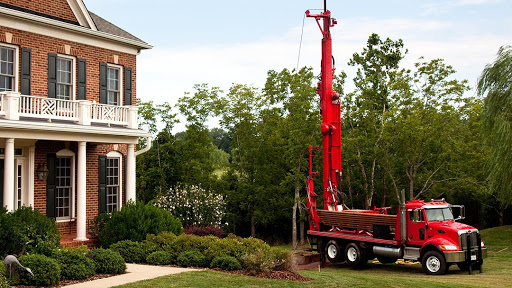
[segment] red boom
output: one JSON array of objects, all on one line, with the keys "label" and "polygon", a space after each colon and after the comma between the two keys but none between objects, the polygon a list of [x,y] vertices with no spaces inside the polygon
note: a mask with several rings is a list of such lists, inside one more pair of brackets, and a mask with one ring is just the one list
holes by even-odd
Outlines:
[{"label": "red boom", "polygon": [[[323,198],[324,210],[332,210],[337,211],[341,209],[338,197],[338,187],[340,182],[342,169],[341,144],[341,120],[340,97],[339,93],[333,91],[332,87],[335,68],[333,67],[332,46],[332,41],[330,32],[330,28],[337,24],[336,20],[330,17],[331,15],[330,11],[324,9],[324,12],[319,14],[310,14],[310,10],[306,11],[306,16],[315,18],[320,29],[323,35],[322,44],[321,78],[318,84],[317,92],[320,97],[320,103],[322,118],[321,130],[322,134],[323,152]],[[318,219],[316,211],[316,196],[312,189],[313,185],[312,180],[312,169],[310,169],[310,176],[308,180],[308,206],[310,214],[314,223],[310,223],[311,230],[318,230]]]}]

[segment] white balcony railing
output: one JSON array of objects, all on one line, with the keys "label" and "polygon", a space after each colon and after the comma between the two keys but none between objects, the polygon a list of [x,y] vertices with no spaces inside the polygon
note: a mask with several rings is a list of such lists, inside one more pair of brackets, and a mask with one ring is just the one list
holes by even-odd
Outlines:
[{"label": "white balcony railing", "polygon": [[21,95],[20,97],[18,113],[22,116],[48,119],[49,121],[56,119],[78,121],[78,101],[65,100],[50,98],[31,96]]},{"label": "white balcony railing", "polygon": [[101,104],[95,103],[93,102],[91,107],[92,109],[91,116],[91,122],[97,122],[110,124],[127,125],[128,117],[129,107],[125,106],[120,106]]},{"label": "white balcony railing", "polygon": [[91,125],[91,123],[104,123],[110,126],[110,124],[124,126],[133,129],[137,129],[137,106],[121,106],[100,104],[86,100],[64,100],[51,98],[23,95],[16,92],[2,92],[0,95],[0,117],[11,120],[19,120],[19,117],[36,118],[46,119],[50,122],[55,119],[72,121],[80,125]]}]

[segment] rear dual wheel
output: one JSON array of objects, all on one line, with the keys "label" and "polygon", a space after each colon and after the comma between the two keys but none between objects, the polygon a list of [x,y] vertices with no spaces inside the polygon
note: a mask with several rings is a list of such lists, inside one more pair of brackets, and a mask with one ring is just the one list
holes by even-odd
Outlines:
[{"label": "rear dual wheel", "polygon": [[364,249],[363,249],[356,243],[351,243],[346,246],[345,250],[345,254],[347,262],[350,266],[357,267],[361,267],[367,264],[367,256]]},{"label": "rear dual wheel", "polygon": [[339,242],[335,240],[331,240],[327,243],[326,248],[326,256],[328,260],[332,263],[338,263],[344,261],[343,253],[343,249]]}]

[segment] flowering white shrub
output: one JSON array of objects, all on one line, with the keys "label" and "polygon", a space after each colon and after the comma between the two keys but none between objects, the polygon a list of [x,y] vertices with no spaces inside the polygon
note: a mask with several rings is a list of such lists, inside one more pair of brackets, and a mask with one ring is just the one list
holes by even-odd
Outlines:
[{"label": "flowering white shrub", "polygon": [[198,186],[193,185],[189,186],[184,186],[178,185],[174,188],[171,188],[163,195],[156,199],[155,205],[171,212],[176,217],[181,220],[183,226],[185,227],[194,225],[203,227],[210,226],[221,226],[222,221],[226,214],[226,204],[222,196],[205,190]]}]

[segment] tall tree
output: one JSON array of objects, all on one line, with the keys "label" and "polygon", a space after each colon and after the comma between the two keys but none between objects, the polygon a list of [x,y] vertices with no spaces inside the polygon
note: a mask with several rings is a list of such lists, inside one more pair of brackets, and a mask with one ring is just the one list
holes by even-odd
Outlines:
[{"label": "tall tree", "polygon": [[486,97],[484,102],[483,119],[484,142],[490,151],[489,164],[489,173],[488,177],[490,186],[490,190],[500,203],[500,225],[503,225],[505,209],[512,204],[512,173],[510,173],[510,164],[512,161],[512,150],[509,148],[512,141],[512,46],[503,46],[499,49],[496,60],[485,67],[479,79],[477,89],[478,94]]}]

